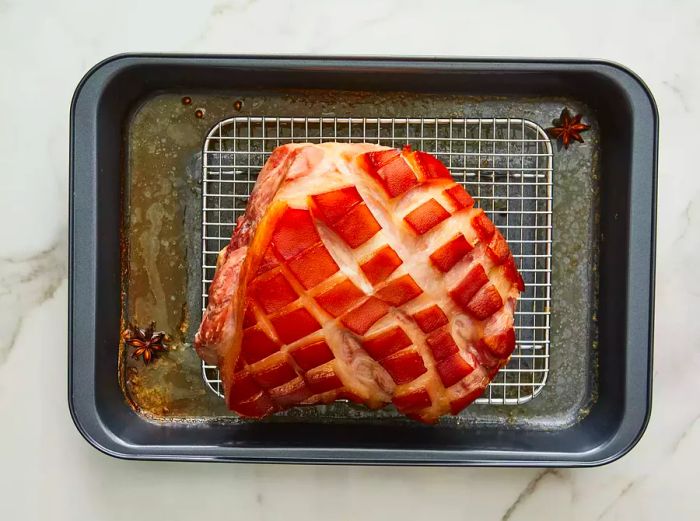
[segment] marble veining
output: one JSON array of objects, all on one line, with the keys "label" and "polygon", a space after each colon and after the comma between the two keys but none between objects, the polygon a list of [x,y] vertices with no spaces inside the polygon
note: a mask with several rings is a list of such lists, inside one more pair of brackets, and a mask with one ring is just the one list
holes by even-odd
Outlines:
[{"label": "marble veining", "polygon": [[[166,515],[169,520],[235,518],[257,520],[329,518],[354,520],[427,518],[497,520],[694,520],[699,519],[700,443],[698,385],[700,346],[696,317],[700,301],[698,206],[700,183],[695,155],[700,77],[700,6],[691,0],[672,3],[593,0],[584,4],[545,1],[462,2],[284,1],[105,1],[43,2],[39,0],[0,0],[0,98],[4,106],[0,127],[0,301],[0,442],[0,519],[149,519]],[[127,51],[160,52],[369,54],[382,55],[531,56],[604,58],[627,65],[642,77],[655,95],[661,117],[659,165],[655,374],[653,414],[647,432],[637,447],[620,461],[595,469],[461,469],[320,467],[193,464],[118,461],[98,453],[80,438],[70,419],[66,401],[68,109],[73,90],[86,69],[108,56]]]},{"label": "marble veining", "polygon": [[606,506],[598,517],[599,520],[604,518],[611,512],[618,501],[625,497],[625,496],[635,485],[636,481],[631,481],[625,485],[620,492],[614,499],[613,501]]},{"label": "marble veining", "polygon": [[544,469],[537,473],[527,484],[512,504],[508,508],[502,516],[501,521],[508,521],[512,518],[520,504],[533,494],[538,488],[540,484],[547,476],[551,476],[557,479],[562,479],[562,471],[555,469]]},{"label": "marble veining", "polygon": [[26,257],[0,257],[0,309],[4,310],[0,318],[0,364],[4,363],[14,345],[25,316],[33,309],[40,306],[54,295],[60,284],[67,277],[66,238],[62,236],[58,241],[39,253]]}]

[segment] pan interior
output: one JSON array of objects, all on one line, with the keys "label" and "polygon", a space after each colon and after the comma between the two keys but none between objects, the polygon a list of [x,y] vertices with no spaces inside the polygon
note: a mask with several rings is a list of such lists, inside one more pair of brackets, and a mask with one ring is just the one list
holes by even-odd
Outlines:
[{"label": "pan interior", "polygon": [[[459,415],[441,421],[461,427],[488,424],[545,429],[565,428],[583,417],[596,397],[596,317],[599,136],[595,114],[578,101],[562,98],[488,98],[412,93],[371,93],[330,91],[232,92],[163,92],[144,101],[133,112],[126,131],[127,162],[124,183],[123,323],[145,325],[152,320],[171,337],[171,349],[148,366],[131,358],[128,346],[120,348],[120,373],[126,397],[136,410],[157,421],[242,421],[227,410],[216,393],[216,373],[210,368],[204,371],[212,386],[203,382],[201,362],[192,349],[215,253],[225,245],[235,218],[243,209],[257,172],[272,148],[288,141],[368,140],[392,146],[410,145],[437,154],[503,230],[524,274],[528,289],[518,307],[519,348],[508,367],[498,375],[482,399]],[[297,408],[263,421],[274,422],[405,422],[391,407],[374,413],[348,403],[338,403],[327,406]],[[584,114],[592,129],[584,135],[586,143],[559,150],[540,130],[550,126],[563,107]],[[203,219],[204,208],[211,203],[220,209]]]}]

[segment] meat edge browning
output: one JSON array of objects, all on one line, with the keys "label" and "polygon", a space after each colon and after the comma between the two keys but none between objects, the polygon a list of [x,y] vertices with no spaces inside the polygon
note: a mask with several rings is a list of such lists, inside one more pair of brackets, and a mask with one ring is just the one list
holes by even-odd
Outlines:
[{"label": "meat edge browning", "polygon": [[229,302],[229,309],[233,309],[234,313],[229,312],[228,320],[230,326],[227,330],[227,334],[222,337],[222,343],[226,349],[226,353],[221,353],[218,365],[220,370],[226,402],[230,409],[234,410],[231,389],[233,385],[233,379],[240,354],[243,328],[236,325],[242,323],[245,306],[240,304],[246,297],[251,268],[258,267],[270,240],[270,234],[263,233],[268,228],[273,228],[282,213],[287,207],[286,203],[274,202],[268,205],[266,211],[256,227],[261,233],[255,233],[246,249],[245,259],[242,263],[233,299]]},{"label": "meat edge browning", "polygon": [[239,285],[240,271],[245,260],[250,241],[286,176],[287,165],[295,159],[295,152],[310,145],[309,144],[291,144],[276,148],[261,170],[244,214],[238,220],[229,244],[221,250],[218,256],[215,274],[209,289],[208,303],[198,331],[195,336],[195,349],[199,356],[208,364],[219,365],[225,356],[226,347],[231,345],[233,332],[236,328],[236,320],[229,315],[232,308],[232,298]]}]

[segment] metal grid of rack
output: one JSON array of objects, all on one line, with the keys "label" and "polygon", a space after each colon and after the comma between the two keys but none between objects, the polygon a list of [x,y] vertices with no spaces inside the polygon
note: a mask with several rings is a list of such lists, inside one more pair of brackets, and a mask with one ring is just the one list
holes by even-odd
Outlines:
[{"label": "metal grid of rack", "polygon": [[[515,315],[516,348],[507,366],[499,372],[477,403],[512,405],[530,401],[545,386],[549,369],[552,241],[552,153],[551,142],[541,127],[525,119],[504,118],[486,119],[440,118],[236,117],[219,122],[205,138],[203,154],[202,269],[202,309],[206,308],[209,285],[214,275],[218,253],[229,242],[236,219],[243,213],[259,172],[275,147],[292,142],[369,142],[394,147],[407,145],[433,154],[446,164],[456,180],[464,185],[505,236],[524,279],[526,288],[519,301]],[[202,373],[207,386],[219,396],[223,396],[218,368],[203,363]]]}]

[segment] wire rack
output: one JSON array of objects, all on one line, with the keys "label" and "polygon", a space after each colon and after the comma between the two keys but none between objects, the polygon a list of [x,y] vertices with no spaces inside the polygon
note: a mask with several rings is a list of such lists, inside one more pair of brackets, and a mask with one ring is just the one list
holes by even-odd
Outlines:
[{"label": "wire rack", "polygon": [[[243,213],[259,172],[274,148],[290,142],[369,142],[394,147],[406,145],[434,154],[447,165],[456,180],[464,185],[505,236],[525,281],[526,289],[519,300],[515,316],[516,348],[509,363],[490,384],[485,393],[477,402],[498,405],[522,404],[534,398],[545,385],[549,369],[551,281],[552,205],[552,152],[550,140],[539,125],[524,119],[387,118],[285,117],[236,117],[219,122],[206,137],[203,153],[203,190],[202,309],[206,309],[209,284],[214,275],[218,253],[229,242],[236,218]],[[207,386],[218,395],[223,396],[217,367],[203,364],[202,373]]]}]

